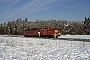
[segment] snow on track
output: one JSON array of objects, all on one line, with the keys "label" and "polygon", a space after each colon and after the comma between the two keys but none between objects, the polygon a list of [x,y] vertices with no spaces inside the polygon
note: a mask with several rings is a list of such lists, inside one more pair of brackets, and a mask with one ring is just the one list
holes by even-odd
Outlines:
[{"label": "snow on track", "polygon": [[6,37],[0,36],[0,60],[90,60],[90,42],[74,41],[58,40],[47,39],[39,38],[30,38],[24,37],[26,38],[20,37]]},{"label": "snow on track", "polygon": [[58,37],[61,38],[71,38],[82,39],[90,39],[90,35],[62,35]]}]

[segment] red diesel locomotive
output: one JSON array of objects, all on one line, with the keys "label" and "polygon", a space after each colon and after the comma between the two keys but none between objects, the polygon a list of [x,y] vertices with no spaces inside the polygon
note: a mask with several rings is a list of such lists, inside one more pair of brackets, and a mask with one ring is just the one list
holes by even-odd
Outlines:
[{"label": "red diesel locomotive", "polygon": [[61,35],[59,31],[58,30],[48,29],[50,28],[46,29],[38,28],[36,29],[24,30],[23,32],[25,37],[43,37],[47,38],[45,37],[52,38],[59,38],[57,37]]}]

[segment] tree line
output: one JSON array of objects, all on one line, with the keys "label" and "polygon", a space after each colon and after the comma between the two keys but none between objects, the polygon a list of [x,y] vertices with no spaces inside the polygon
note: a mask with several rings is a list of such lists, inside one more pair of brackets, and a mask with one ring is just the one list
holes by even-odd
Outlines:
[{"label": "tree line", "polygon": [[40,28],[47,29],[45,28],[58,29],[61,33],[62,34],[64,35],[67,34],[77,35],[75,34],[82,35],[90,35],[90,19],[88,18],[87,20],[86,16],[84,21],[73,22],[64,20],[52,20],[54,19],[48,20],[40,20],[32,21],[28,21],[28,19],[26,18],[23,20],[20,18],[16,20],[9,21],[4,23],[0,23],[0,34],[3,35],[9,35],[7,34],[12,35],[23,35],[23,30],[27,30],[25,29],[29,30],[28,29]]}]

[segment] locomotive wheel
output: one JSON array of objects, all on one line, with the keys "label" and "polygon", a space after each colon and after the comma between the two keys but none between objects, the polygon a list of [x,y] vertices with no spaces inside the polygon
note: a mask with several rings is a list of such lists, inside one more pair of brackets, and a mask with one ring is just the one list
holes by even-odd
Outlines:
[{"label": "locomotive wheel", "polygon": [[58,36],[55,37],[58,38]]},{"label": "locomotive wheel", "polygon": [[54,38],[58,38],[58,35],[54,34],[53,38],[54,36]]}]

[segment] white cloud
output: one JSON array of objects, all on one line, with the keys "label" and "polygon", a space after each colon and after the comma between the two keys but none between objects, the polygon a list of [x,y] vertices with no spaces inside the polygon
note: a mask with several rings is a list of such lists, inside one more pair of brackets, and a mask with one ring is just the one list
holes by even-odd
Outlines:
[{"label": "white cloud", "polygon": [[88,5],[88,4],[84,5],[76,5],[68,7],[66,8],[75,8],[82,7]]},{"label": "white cloud", "polygon": [[13,0],[0,0],[0,2],[8,2]]},{"label": "white cloud", "polygon": [[[18,9],[15,10],[17,11],[15,11],[11,14],[4,19],[13,19],[21,17],[29,13],[34,12],[40,10],[44,7],[56,1],[54,0],[33,0],[33,1],[25,5]],[[20,0],[18,0],[18,1],[19,1]]]},{"label": "white cloud", "polygon": [[0,0],[0,2],[5,3],[5,2],[9,4],[7,5],[11,4],[9,5],[13,5],[19,2],[20,1],[22,0]]},{"label": "white cloud", "polygon": [[60,4],[60,6],[63,5],[64,5],[69,2],[73,1],[75,0],[59,0],[60,2],[59,6]]},{"label": "white cloud", "polygon": [[3,3],[1,4],[0,5],[3,5],[1,6],[2,8],[1,11],[3,9],[4,12],[14,9],[12,8],[22,0],[0,0],[0,3]]},{"label": "white cloud", "polygon": [[14,9],[14,5],[18,4],[21,0],[0,0],[0,3],[3,3],[1,4],[0,5],[2,5],[1,8],[3,9],[0,9],[1,14],[0,15],[4,15],[8,13],[13,12],[15,8]]}]

